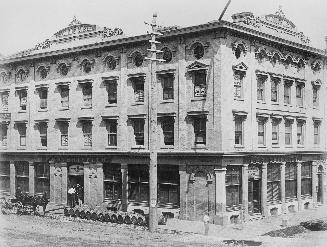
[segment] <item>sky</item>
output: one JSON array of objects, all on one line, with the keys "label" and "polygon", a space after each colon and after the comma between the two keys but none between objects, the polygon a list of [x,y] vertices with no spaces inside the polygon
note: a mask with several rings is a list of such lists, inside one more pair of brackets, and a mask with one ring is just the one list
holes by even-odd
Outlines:
[{"label": "sky", "polygon": [[[92,24],[113,28],[121,27],[126,35],[133,35],[145,33],[147,28],[143,21],[150,21],[154,12],[158,13],[158,24],[165,26],[179,25],[183,27],[201,24],[218,19],[220,14],[228,0],[113,0],[0,0],[0,7],[1,11],[0,18],[0,54],[9,55],[32,47],[48,38],[61,29],[68,26],[74,15],[83,23]],[[312,46],[322,49],[326,48],[325,36],[327,36],[327,0],[232,0],[223,19],[231,21],[231,15],[240,12],[249,11],[257,15],[262,15],[275,13],[281,5],[285,16],[295,24],[297,28],[310,38]]]}]

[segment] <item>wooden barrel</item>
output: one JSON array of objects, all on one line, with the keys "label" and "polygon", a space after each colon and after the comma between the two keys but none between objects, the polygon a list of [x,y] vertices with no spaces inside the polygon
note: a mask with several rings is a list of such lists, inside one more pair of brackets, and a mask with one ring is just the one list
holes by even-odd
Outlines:
[{"label": "wooden barrel", "polygon": [[119,224],[123,224],[124,222],[124,216],[120,214],[118,214],[117,219]]},{"label": "wooden barrel", "polygon": [[91,213],[92,215],[91,211],[87,210],[85,213],[85,219],[90,220],[91,218]]},{"label": "wooden barrel", "polygon": [[97,213],[93,211],[91,214],[91,218],[94,222],[95,221],[98,219],[98,214]]},{"label": "wooden barrel", "polygon": [[107,213],[103,216],[105,217],[105,222],[111,222],[111,218],[109,213]]},{"label": "wooden barrel", "polygon": [[99,213],[97,218],[99,218],[97,219],[101,222],[104,222],[105,221],[105,217],[104,217],[103,213]]},{"label": "wooden barrel", "polygon": [[72,207],[70,210],[69,208],[69,215],[72,217],[76,216],[75,215],[75,211]]},{"label": "wooden barrel", "polygon": [[69,216],[69,212],[68,208],[64,208],[64,214],[65,216]]},{"label": "wooden barrel", "polygon": [[111,216],[111,222],[113,223],[117,223],[118,222],[118,218],[116,214],[114,212]]},{"label": "wooden barrel", "polygon": [[128,215],[126,215],[124,219],[124,223],[127,224],[132,224],[132,221],[130,216]]},{"label": "wooden barrel", "polygon": [[137,217],[136,217],[133,215],[131,219],[131,221],[133,225],[137,225],[138,223]]},{"label": "wooden barrel", "polygon": [[145,220],[141,217],[138,217],[137,221],[137,225],[142,226],[145,224]]},{"label": "wooden barrel", "polygon": [[80,211],[81,210],[77,209],[75,211],[75,217],[79,217]]}]

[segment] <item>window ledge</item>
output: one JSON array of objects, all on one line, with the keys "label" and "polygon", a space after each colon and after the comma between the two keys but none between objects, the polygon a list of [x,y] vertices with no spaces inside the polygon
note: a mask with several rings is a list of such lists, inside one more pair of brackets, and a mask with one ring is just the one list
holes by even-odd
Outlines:
[{"label": "window ledge", "polygon": [[111,150],[115,150],[119,148],[116,146],[106,146],[105,149]]},{"label": "window ledge", "polygon": [[0,150],[7,150],[9,148],[6,146],[2,146],[1,148],[0,146]]},{"label": "window ledge", "polygon": [[46,108],[44,109],[38,109],[38,112],[47,112],[49,110]]},{"label": "window ledge", "polygon": [[135,102],[130,105],[134,106],[139,105],[144,105],[146,103],[142,102]]},{"label": "window ledge", "polygon": [[204,144],[196,144],[191,148],[194,150],[208,149],[207,148],[205,144]]},{"label": "window ledge", "polygon": [[166,99],[168,100],[163,100],[159,103],[163,104],[170,103],[174,103],[174,99]]},{"label": "window ledge", "polygon": [[38,147],[37,150],[47,150],[47,147]]},{"label": "window ledge", "polygon": [[113,107],[117,107],[117,103],[112,103],[114,104],[107,104],[106,103],[105,108]]},{"label": "window ledge", "polygon": [[293,148],[293,146],[291,145],[285,145],[285,148]]},{"label": "window ledge", "polygon": [[244,146],[244,145],[235,144],[234,147],[234,148],[238,148],[238,149],[242,148],[243,150]]},{"label": "window ledge", "polygon": [[319,106],[313,106],[313,109],[319,110]]},{"label": "window ledge", "polygon": [[80,149],[85,150],[92,150],[92,147],[83,147]]},{"label": "window ledge", "polygon": [[17,147],[17,150],[26,150],[26,147]]},{"label": "window ledge", "polygon": [[167,145],[160,148],[161,149],[165,150],[166,148],[166,150],[169,149],[174,149],[174,145]]},{"label": "window ledge", "polygon": [[59,147],[58,150],[68,150],[69,149],[68,146],[64,146],[66,147]]},{"label": "window ledge", "polygon": [[144,145],[135,145],[137,146],[132,146],[131,149],[145,149]]},{"label": "window ledge", "polygon": [[193,101],[202,101],[206,100],[206,97],[194,97],[190,100]]},{"label": "window ledge", "polygon": [[265,145],[258,145],[258,148],[267,148],[267,146]]},{"label": "window ledge", "polygon": [[284,106],[291,107],[293,106],[290,104],[284,103]]},{"label": "window ledge", "polygon": [[69,110],[69,107],[62,107],[58,109],[60,110],[58,111],[64,111]]},{"label": "window ledge", "polygon": [[304,148],[304,145],[300,144],[302,145],[298,144],[297,147],[298,148]]},{"label": "window ledge", "polygon": [[92,109],[92,106],[82,106],[81,109]]},{"label": "window ledge", "polygon": [[271,104],[274,105],[280,105],[279,102],[273,102],[272,100]]},{"label": "window ledge", "polygon": [[18,113],[26,113],[28,111],[26,110],[19,110]]},{"label": "window ledge", "polygon": [[235,98],[234,96],[234,100],[237,101],[245,101],[244,98]]},{"label": "window ledge", "polygon": [[273,143],[272,148],[280,148],[280,145],[276,144],[274,144]]},{"label": "window ledge", "polygon": [[267,102],[263,101],[258,100],[257,103],[262,104],[267,104],[265,103]]}]

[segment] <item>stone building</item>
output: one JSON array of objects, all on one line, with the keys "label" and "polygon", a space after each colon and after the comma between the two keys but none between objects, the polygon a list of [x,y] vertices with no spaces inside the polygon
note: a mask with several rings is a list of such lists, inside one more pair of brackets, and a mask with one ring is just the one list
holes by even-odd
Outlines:
[{"label": "stone building", "polygon": [[[215,21],[196,26],[162,28],[159,47],[164,52],[159,56],[167,61],[156,67],[158,123],[158,210],[183,219],[200,220],[207,211],[215,224],[226,224],[253,217],[268,216],[308,209],[327,202],[326,169],[325,153],[326,149],[326,52],[312,47],[309,40],[280,10],[276,13],[258,17],[249,12],[232,15],[233,21]],[[125,36],[122,30],[83,24],[75,18],[68,26],[33,48],[4,58],[0,62],[1,131],[0,136],[1,151],[0,174],[1,193],[13,196],[17,187],[31,194],[47,192],[53,204],[67,204],[67,188],[78,183],[84,187],[84,203],[95,206],[105,202],[119,201],[122,210],[142,209],[147,214],[149,197],[149,117],[149,97],[150,67],[146,59],[149,35]]]}]

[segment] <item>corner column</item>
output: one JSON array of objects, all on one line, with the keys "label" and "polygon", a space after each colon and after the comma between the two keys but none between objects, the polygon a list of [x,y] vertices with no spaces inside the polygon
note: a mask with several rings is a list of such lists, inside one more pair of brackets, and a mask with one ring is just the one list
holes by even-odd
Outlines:
[{"label": "corner column", "polygon": [[262,214],[265,218],[266,217],[268,216],[267,207],[267,164],[266,162],[262,164],[261,173],[261,206]]},{"label": "corner column", "polygon": [[243,215],[243,219],[241,220],[247,221],[249,216],[248,211],[248,164],[243,164],[242,169],[242,201]]},{"label": "corner column", "polygon": [[298,207],[298,211],[301,211],[302,210],[302,206],[301,191],[301,163],[299,160],[297,163],[297,193]]},{"label": "corner column", "polygon": [[30,161],[29,162],[29,193],[30,195],[34,195],[35,193],[35,166],[34,162]]},{"label": "corner column", "polygon": [[214,169],[215,175],[215,183],[216,189],[215,187],[216,201],[216,215],[214,221],[215,224],[224,225],[228,224],[228,219],[225,213],[226,211],[226,186],[225,184],[226,168],[221,168],[217,169]]},{"label": "corner column", "polygon": [[180,203],[180,219],[187,219],[186,199],[187,184],[187,180],[186,165],[180,165],[179,168],[180,187],[179,199]]},{"label": "corner column", "polygon": [[122,185],[122,191],[121,189],[122,195],[122,211],[127,212],[128,206],[128,164],[126,163],[121,163],[121,167]]},{"label": "corner column", "polygon": [[286,162],[282,162],[280,167],[281,177],[281,195],[282,209],[282,213],[286,213],[286,199],[285,182],[285,170]]},{"label": "corner column", "polygon": [[313,203],[313,207],[317,207],[317,188],[318,184],[317,171],[317,163],[318,162],[314,161],[312,163],[312,195]]},{"label": "corner column", "polygon": [[15,197],[16,187],[16,176],[15,163],[12,161],[10,161],[10,193],[11,197]]}]

